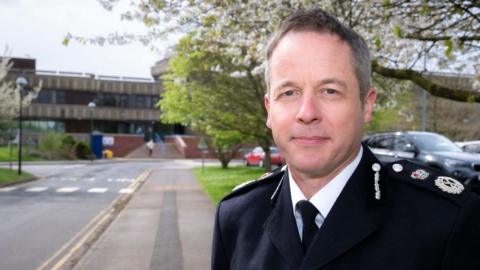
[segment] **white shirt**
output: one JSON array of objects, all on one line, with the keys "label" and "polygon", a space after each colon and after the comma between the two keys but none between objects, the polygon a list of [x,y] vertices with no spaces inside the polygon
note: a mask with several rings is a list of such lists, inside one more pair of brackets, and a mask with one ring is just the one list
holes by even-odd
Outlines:
[{"label": "white shirt", "polygon": [[[320,214],[316,216],[315,222],[319,228],[325,219],[328,215],[335,202],[351,176],[359,164],[363,154],[363,148],[362,145],[355,159],[321,189],[311,197],[309,201],[316,207]],[[296,208],[297,201],[306,200],[305,196],[298,186],[289,169],[289,181],[292,203],[294,216],[296,221],[298,231],[301,239],[302,235],[303,224],[300,212]]]}]

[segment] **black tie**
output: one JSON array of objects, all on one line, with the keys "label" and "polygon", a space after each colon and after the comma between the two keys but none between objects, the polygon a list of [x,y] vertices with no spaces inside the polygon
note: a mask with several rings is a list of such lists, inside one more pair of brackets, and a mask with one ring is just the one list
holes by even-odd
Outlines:
[{"label": "black tie", "polygon": [[316,215],[320,213],[315,206],[306,200],[302,200],[297,203],[297,207],[301,214],[303,223],[302,240],[302,247],[306,253],[314,237],[319,229],[315,222]]}]

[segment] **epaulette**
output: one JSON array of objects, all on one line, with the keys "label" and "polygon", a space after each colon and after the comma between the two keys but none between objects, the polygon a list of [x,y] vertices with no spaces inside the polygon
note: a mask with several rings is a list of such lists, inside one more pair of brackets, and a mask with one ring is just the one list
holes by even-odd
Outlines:
[{"label": "epaulette", "polygon": [[238,185],[232,189],[232,192],[222,199],[222,201],[244,193],[256,187],[273,181],[279,179],[283,176],[284,171],[283,167],[280,167],[270,172],[267,172],[257,179],[247,181]]},{"label": "epaulette", "polygon": [[391,178],[400,180],[421,188],[425,189],[450,200],[460,205],[462,204],[469,195],[470,191],[459,181],[449,176],[442,174],[442,172],[424,165],[405,160],[395,162],[384,165],[387,169],[388,173]]}]

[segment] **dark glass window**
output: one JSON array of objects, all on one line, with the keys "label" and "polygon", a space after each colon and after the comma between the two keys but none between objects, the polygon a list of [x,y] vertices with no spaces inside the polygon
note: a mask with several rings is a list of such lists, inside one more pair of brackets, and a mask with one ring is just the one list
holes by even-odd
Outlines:
[{"label": "dark glass window", "polygon": [[152,96],[145,96],[145,108],[151,108],[153,107],[152,102]]},{"label": "dark glass window", "polygon": [[38,95],[35,101],[35,103],[50,104],[54,103],[53,102],[53,98],[54,92],[53,90],[41,90]]},{"label": "dark glass window", "polygon": [[128,100],[129,96],[125,94],[121,94],[119,98],[120,98],[119,102],[119,106],[122,107],[128,107]]},{"label": "dark glass window", "polygon": [[158,96],[152,96],[152,107],[155,108],[157,107],[157,104],[160,99],[160,97]]},{"label": "dark glass window", "polygon": [[130,108],[134,108],[136,104],[135,99],[135,95],[129,95],[128,100],[128,107]]},{"label": "dark glass window", "polygon": [[106,106],[115,107],[117,105],[116,96],[113,94],[105,94],[104,96],[103,105]]},{"label": "dark glass window", "polygon": [[65,104],[65,92],[60,90],[58,91],[56,91],[56,98],[55,103],[58,104]]},{"label": "dark glass window", "polygon": [[387,149],[393,150],[395,137],[391,136],[376,136],[371,138],[370,138],[367,143],[370,147],[374,148]]},{"label": "dark glass window", "polygon": [[104,93],[100,92],[97,92],[96,95],[96,99],[95,97],[96,103],[96,105],[99,106],[104,106],[105,98],[105,97]]},{"label": "dark glass window", "polygon": [[145,108],[146,106],[146,100],[145,96],[141,95],[137,95],[136,98],[136,107],[139,108]]},{"label": "dark glass window", "polygon": [[406,138],[403,136],[398,136],[395,142],[395,150],[400,151],[408,152],[412,152],[416,149],[415,148],[408,138]]}]

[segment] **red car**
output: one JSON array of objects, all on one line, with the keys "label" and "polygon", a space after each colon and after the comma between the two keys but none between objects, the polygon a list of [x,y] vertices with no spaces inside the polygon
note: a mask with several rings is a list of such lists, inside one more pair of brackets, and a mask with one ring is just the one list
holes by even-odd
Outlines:
[{"label": "red car", "polygon": [[[262,148],[260,147],[255,147],[252,151],[248,152],[244,157],[244,159],[246,166],[256,166],[263,167],[264,165],[264,158],[265,154]],[[270,150],[272,165],[276,165],[281,166],[284,164],[284,159],[282,155],[276,147],[270,147]]]}]

